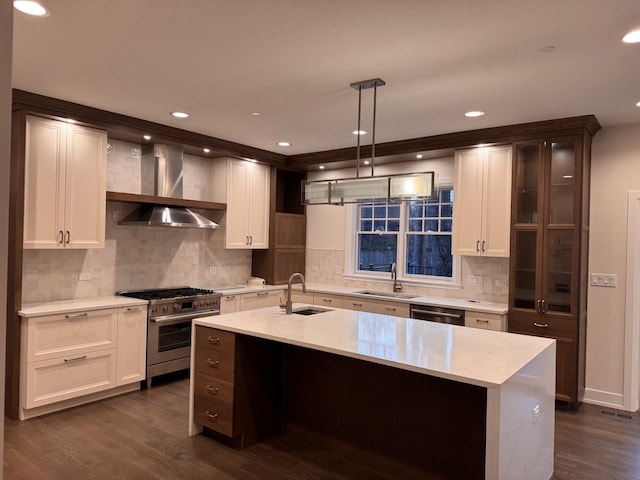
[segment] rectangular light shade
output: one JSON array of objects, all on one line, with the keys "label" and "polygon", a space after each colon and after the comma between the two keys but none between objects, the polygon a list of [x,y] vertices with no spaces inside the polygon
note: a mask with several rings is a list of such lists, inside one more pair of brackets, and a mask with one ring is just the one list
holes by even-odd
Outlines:
[{"label": "rectangular light shade", "polygon": [[308,182],[303,182],[303,202],[308,205],[319,204],[329,204],[340,205],[350,203],[361,203],[384,200],[388,202],[396,202],[432,198],[434,190],[434,172],[424,172],[424,173],[377,177],[366,177],[346,179]]}]

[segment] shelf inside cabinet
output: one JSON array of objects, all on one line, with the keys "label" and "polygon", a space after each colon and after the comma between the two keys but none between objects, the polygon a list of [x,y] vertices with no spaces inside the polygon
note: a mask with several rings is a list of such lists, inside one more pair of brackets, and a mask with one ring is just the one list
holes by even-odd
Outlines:
[{"label": "shelf inside cabinet", "polygon": [[190,208],[196,208],[210,210],[226,210],[226,204],[224,203],[185,199],[135,194],[106,191],[106,201],[114,201],[139,204],[147,204],[167,206],[176,206]]}]

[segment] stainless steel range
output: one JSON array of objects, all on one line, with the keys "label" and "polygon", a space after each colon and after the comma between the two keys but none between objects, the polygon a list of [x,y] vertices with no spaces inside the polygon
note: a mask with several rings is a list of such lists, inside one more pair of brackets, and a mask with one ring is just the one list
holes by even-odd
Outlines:
[{"label": "stainless steel range", "polygon": [[196,318],[214,315],[219,315],[221,294],[210,290],[187,287],[177,287],[173,288],[118,292],[119,295],[141,299],[149,301],[148,312],[146,385],[151,386],[152,378],[159,375],[189,368],[190,364],[191,338],[191,321]]}]

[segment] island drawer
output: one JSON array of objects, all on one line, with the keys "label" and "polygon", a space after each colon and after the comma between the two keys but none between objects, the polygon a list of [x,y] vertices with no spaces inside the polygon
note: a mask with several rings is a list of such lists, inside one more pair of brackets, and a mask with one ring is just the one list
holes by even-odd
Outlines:
[{"label": "island drawer", "polygon": [[195,355],[195,374],[199,373],[231,382],[234,382],[234,355],[206,348],[197,348]]},{"label": "island drawer", "polygon": [[195,373],[194,394],[195,396],[217,404],[231,408],[234,396],[234,384],[231,382],[200,373]]},{"label": "island drawer", "polygon": [[216,329],[198,326],[196,328],[196,345],[215,350],[232,354],[235,352],[235,335],[234,333]]},{"label": "island drawer", "polygon": [[194,421],[198,424],[216,431],[230,437],[233,436],[233,409],[208,401],[198,397],[194,397]]}]

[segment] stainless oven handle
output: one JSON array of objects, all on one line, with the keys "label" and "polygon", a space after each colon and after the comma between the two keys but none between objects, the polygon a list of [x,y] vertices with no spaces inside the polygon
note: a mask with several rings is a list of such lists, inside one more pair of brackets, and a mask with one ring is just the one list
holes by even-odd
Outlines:
[{"label": "stainless oven handle", "polygon": [[443,312],[430,311],[419,309],[412,309],[411,314],[415,313],[422,314],[428,316],[438,316],[448,318],[462,319],[462,316],[458,314],[454,314]]},{"label": "stainless oven handle", "polygon": [[162,323],[166,324],[183,322],[187,320],[192,320],[198,318],[214,315],[219,315],[220,311],[219,309],[215,309],[199,312],[192,312],[181,314],[169,315],[152,318],[151,317],[150,321],[156,323]]}]

